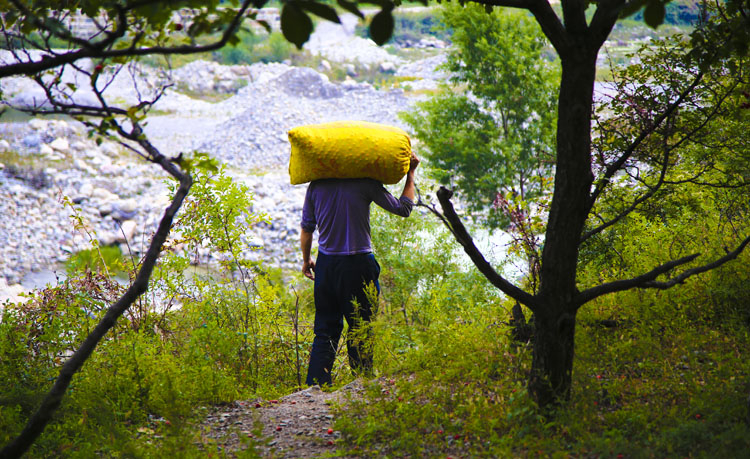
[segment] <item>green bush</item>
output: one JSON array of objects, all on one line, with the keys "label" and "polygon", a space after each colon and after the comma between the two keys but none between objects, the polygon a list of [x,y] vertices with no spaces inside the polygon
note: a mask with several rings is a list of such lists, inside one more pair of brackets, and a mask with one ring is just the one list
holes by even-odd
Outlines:
[{"label": "green bush", "polygon": [[[394,31],[390,41],[398,44],[410,41],[418,41],[423,38],[428,37],[435,37],[445,41],[450,39],[451,32],[440,25],[440,20],[433,9],[419,11],[396,11],[393,13],[394,21]],[[355,30],[356,34],[369,39],[369,34],[367,25],[360,21]]]},{"label": "green bush", "polygon": [[[215,172],[194,170],[195,186],[186,201],[173,230],[184,250],[164,253],[153,276],[149,292],[140,298],[104,339],[75,378],[55,418],[32,448],[30,457],[157,456],[204,457],[207,445],[193,425],[202,412],[197,407],[258,397],[277,397],[298,386],[311,339],[310,295],[305,289],[294,294],[279,273],[241,258],[247,234],[263,217],[249,212],[252,196],[245,187],[235,184],[222,169]],[[0,442],[4,444],[17,435],[55,379],[60,366],[125,289],[105,276],[88,270],[89,263],[80,263],[80,272],[71,267],[71,277],[60,285],[42,292],[26,305],[5,305],[0,330],[0,385],[7,388],[0,396]],[[198,256],[204,272],[190,270],[199,247],[210,247],[220,258],[211,262]],[[86,261],[94,262],[100,255],[91,250]]]},{"label": "green bush", "polygon": [[[508,310],[511,305],[502,297],[495,297],[485,279],[455,263],[457,255],[449,234],[429,218],[392,219],[373,214],[373,238],[383,270],[381,308],[375,325],[380,378],[369,382],[364,398],[338,408],[337,428],[343,432],[345,452],[355,455],[450,457],[741,457],[750,447],[750,428],[745,420],[748,414],[750,328],[746,319],[750,256],[746,253],[733,262],[668,291],[635,290],[602,297],[584,307],[578,314],[572,400],[548,419],[539,415],[525,390],[531,355],[530,346],[509,341]],[[701,251],[711,258],[721,253],[708,251],[736,232],[746,231],[742,217],[731,225],[708,226],[732,199],[708,197],[693,191],[660,201],[662,217],[636,212],[625,224],[626,231],[609,235],[586,248],[580,281],[583,286],[633,276],[681,253]],[[668,235],[680,242],[680,246],[662,243]]]},{"label": "green bush", "polygon": [[224,47],[214,53],[214,60],[224,65],[250,64],[261,62],[267,63],[272,62],[281,62],[290,59],[295,52],[294,46],[284,39],[283,35],[279,32],[273,32],[269,34],[257,32],[250,32],[242,30],[238,34],[240,41],[238,44]]}]

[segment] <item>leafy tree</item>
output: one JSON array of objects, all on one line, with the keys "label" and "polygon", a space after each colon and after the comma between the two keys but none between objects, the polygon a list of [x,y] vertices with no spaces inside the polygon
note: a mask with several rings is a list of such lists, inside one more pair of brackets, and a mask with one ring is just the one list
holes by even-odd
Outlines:
[{"label": "leafy tree", "polygon": [[445,4],[441,10],[442,26],[452,31],[453,49],[448,53],[446,67],[451,73],[452,88],[443,87],[439,94],[419,104],[417,110],[401,115],[428,149],[426,153],[435,176],[443,184],[453,183],[461,191],[473,197],[467,202],[470,210],[485,213],[487,222],[493,227],[505,220],[499,207],[495,204],[498,193],[516,195],[522,200],[529,200],[540,195],[544,177],[549,174],[554,160],[555,93],[559,72],[555,65],[543,58],[548,43],[533,19],[525,13],[499,10],[488,13],[478,5]]},{"label": "leafy tree", "polygon": [[[655,180],[643,184],[637,197],[608,216],[600,217],[597,206],[606,194],[619,192],[615,183],[621,175],[638,169],[638,163],[649,155],[665,171],[672,170],[677,152],[686,145],[686,140],[705,130],[720,113],[717,108],[734,99],[740,85],[747,85],[746,76],[749,11],[744,3],[734,0],[694,35],[691,65],[674,68],[661,68],[657,73],[669,72],[664,85],[650,90],[649,82],[638,81],[638,88],[649,93],[635,104],[627,117],[625,108],[615,115],[622,142],[611,145],[605,142],[599,165],[592,138],[593,96],[598,52],[620,17],[638,10],[645,4],[644,17],[654,27],[664,20],[664,4],[658,0],[627,2],[623,0],[604,1],[593,4],[593,15],[587,15],[588,2],[561,0],[562,18],[547,0],[475,0],[489,9],[495,6],[525,9],[531,12],[559,56],[562,68],[557,108],[556,145],[553,194],[549,208],[541,260],[539,289],[531,294],[503,278],[486,260],[473,242],[451,203],[452,192],[445,188],[439,189],[437,196],[452,232],[477,267],[498,289],[529,308],[534,314],[534,340],[528,390],[541,407],[550,408],[570,397],[573,362],[576,314],[583,305],[601,295],[636,288],[668,289],[690,277],[708,271],[738,257],[750,242],[750,237],[738,232],[724,254],[701,257],[700,253],[677,255],[655,266],[644,268],[642,274],[594,286],[581,285],[577,277],[581,252],[592,241],[592,235],[608,231],[636,209],[649,205],[658,206],[659,190],[668,185],[678,185],[680,181],[660,179],[661,173],[650,176]],[[664,129],[674,125],[674,119],[695,116],[692,130],[665,136]],[[710,83],[722,74],[735,83],[715,86]],[[649,147],[659,143],[666,147],[652,152]],[[731,186],[748,186],[746,178]],[[708,182],[706,186],[716,186],[718,182]]]},{"label": "leafy tree", "polygon": [[[35,81],[47,97],[46,104],[23,108],[34,115],[64,114],[71,115],[89,127],[92,133],[111,137],[146,160],[158,165],[179,182],[170,205],[165,211],[133,282],[123,295],[109,307],[104,317],[63,365],[53,386],[19,436],[0,451],[1,457],[17,457],[23,454],[41,433],[60,404],[73,377],[116,321],[147,289],[150,277],[176,215],[192,185],[191,169],[195,167],[212,168],[212,163],[206,156],[197,156],[193,159],[165,157],[145,136],[142,125],[148,111],[164,92],[166,86],[162,84],[147,94],[141,93],[139,102],[131,106],[116,106],[105,101],[104,92],[125,65],[132,66],[139,56],[191,54],[217,50],[229,43],[238,43],[237,32],[245,20],[253,20],[269,28],[263,21],[257,20],[257,12],[268,0],[182,0],[172,1],[150,0],[76,0],[64,3],[48,0],[0,0],[0,46],[7,54],[0,65],[0,77],[24,75]],[[284,3],[280,14],[283,36],[300,48],[308,39],[313,27],[308,13],[339,23],[337,11],[327,4],[292,0]],[[388,40],[393,30],[392,1],[378,2],[382,9],[371,21],[371,33],[379,44]],[[81,75],[95,101],[82,103],[75,93],[81,88],[62,77],[67,69]],[[338,0],[341,7],[364,18],[354,1]],[[81,64],[83,59],[94,60],[93,69]],[[77,23],[89,23],[89,29],[77,27]]]}]

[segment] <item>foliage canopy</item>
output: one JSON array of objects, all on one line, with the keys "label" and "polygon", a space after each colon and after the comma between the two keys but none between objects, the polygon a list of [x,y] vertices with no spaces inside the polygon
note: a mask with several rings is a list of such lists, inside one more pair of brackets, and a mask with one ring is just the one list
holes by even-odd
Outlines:
[{"label": "foliage canopy", "polygon": [[489,14],[478,5],[462,6],[448,3],[441,7],[440,16],[444,28],[452,30],[453,47],[448,53],[444,68],[450,72],[452,86],[444,86],[436,96],[418,104],[416,110],[401,115],[422,142],[431,172],[440,183],[453,185],[471,198],[466,201],[470,210],[483,213],[484,221],[494,228],[508,219],[496,204],[498,195],[508,195],[519,201],[530,201],[540,196],[544,188],[544,178],[548,176],[554,161],[555,97],[559,72],[556,64],[545,59],[548,43],[538,27],[527,14],[495,9]]}]

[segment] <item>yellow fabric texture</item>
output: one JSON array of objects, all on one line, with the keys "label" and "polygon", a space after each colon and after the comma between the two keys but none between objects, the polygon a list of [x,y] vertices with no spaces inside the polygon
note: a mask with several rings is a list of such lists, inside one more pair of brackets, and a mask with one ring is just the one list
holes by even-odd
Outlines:
[{"label": "yellow fabric texture", "polygon": [[296,127],[288,132],[291,149],[289,171],[291,184],[299,184],[322,178],[372,178],[386,184],[398,183],[408,171],[411,154],[410,138],[406,132],[396,127],[374,123],[358,121],[342,121]]}]

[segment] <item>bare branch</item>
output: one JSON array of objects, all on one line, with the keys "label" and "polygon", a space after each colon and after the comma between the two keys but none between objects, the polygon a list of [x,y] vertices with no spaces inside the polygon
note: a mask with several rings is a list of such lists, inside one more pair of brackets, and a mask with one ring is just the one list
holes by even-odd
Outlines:
[{"label": "bare branch", "polygon": [[450,224],[449,228],[458,242],[463,246],[465,251],[475,265],[484,276],[495,286],[504,293],[528,307],[535,313],[538,309],[538,304],[534,296],[520,289],[506,280],[499,274],[495,270],[484,257],[474,243],[471,237],[455,211],[450,199],[453,192],[442,186],[437,193],[438,199],[444,212],[445,219]]},{"label": "bare branch", "polygon": [[[588,2],[577,0],[563,0],[561,3],[565,28],[567,32],[573,35],[581,36],[587,32],[587,28],[585,12]],[[602,4],[597,9],[602,8]]]},{"label": "bare branch", "polygon": [[415,185],[416,190],[418,199],[415,205],[419,207],[423,207],[429,210],[433,215],[437,216],[454,236],[455,238],[456,234],[444,215],[437,210],[433,204],[427,204],[422,198],[421,192],[418,186]]},{"label": "bare branch", "polygon": [[475,3],[491,6],[516,8],[529,10],[534,15],[542,30],[555,48],[559,53],[564,48],[567,37],[567,33],[560,19],[552,8],[548,0],[471,0]]},{"label": "bare branch", "polygon": [[62,367],[58,377],[38,409],[18,436],[0,451],[0,457],[20,457],[41,433],[60,404],[69,386],[73,376],[77,373],[106,333],[115,325],[116,321],[147,289],[150,277],[162,247],[168,236],[173,220],[192,184],[192,178],[172,166],[164,169],[180,180],[180,184],[169,207],[165,211],[138,273],[133,283],[118,301],[111,306],[99,323]]},{"label": "bare branch", "polygon": [[644,288],[652,288],[664,290],[684,282],[688,278],[693,276],[719,267],[729,261],[736,259],[750,242],[750,236],[749,236],[739,244],[736,249],[724,256],[710,263],[684,271],[683,273],[665,282],[650,281],[639,287]]},{"label": "bare branch", "polygon": [[548,0],[534,0],[531,8],[529,8],[537,21],[546,37],[548,38],[559,55],[562,55],[565,50],[569,47],[568,42],[569,36],[558,16],[552,8]]},{"label": "bare branch", "polygon": [[634,278],[615,281],[599,285],[588,289],[578,294],[575,298],[573,302],[578,307],[602,295],[636,288],[645,288],[647,284],[655,279],[660,275],[665,273],[679,266],[691,262],[701,254],[693,254],[688,256],[663,264],[646,273]]},{"label": "bare branch", "polygon": [[614,174],[618,171],[633,154],[643,141],[657,129],[683,102],[697,86],[701,81],[704,75],[704,71],[700,71],[689,86],[681,92],[677,99],[668,106],[666,110],[659,115],[656,119],[639,134],[618,159],[607,167],[603,177],[597,181],[597,185],[591,195],[588,204],[590,210],[598,198],[609,183]]},{"label": "bare branch", "polygon": [[594,36],[601,46],[607,38],[612,29],[619,18],[620,11],[627,2],[620,0],[600,1],[597,7],[589,26],[590,33]]},{"label": "bare branch", "polygon": [[[56,81],[46,86],[39,75],[34,80],[43,87],[46,95],[53,108],[42,112],[47,113],[54,112],[100,117],[111,117],[110,124],[123,139],[129,140],[140,146],[147,153],[139,152],[141,156],[158,165],[166,172],[179,181],[179,185],[169,206],[165,211],[148,248],[140,268],[133,282],[120,299],[110,306],[105,315],[68,360],[61,367],[59,376],[37,410],[17,437],[0,451],[0,457],[19,457],[24,454],[44,429],[61,403],[73,377],[80,369],[99,343],[116,322],[148,288],[148,284],[155,265],[169,234],[175,217],[192,185],[192,178],[171,160],[163,155],[159,151],[143,134],[142,128],[136,121],[130,120],[132,128],[128,131],[114,119],[114,115],[127,116],[128,111],[118,107],[111,107],[106,103],[101,90],[96,87],[96,73],[89,82],[101,106],[96,107],[60,102],[53,92]],[[154,101],[141,101],[137,107],[144,108]],[[132,150],[136,151],[132,146],[128,146]]]},{"label": "bare branch", "polygon": [[534,0],[473,0],[474,3],[496,7],[505,7],[521,9],[530,9],[531,5]]},{"label": "bare branch", "polygon": [[135,48],[135,41],[131,47],[120,49],[107,48],[124,35],[127,28],[127,21],[123,20],[119,21],[118,28],[105,39],[97,42],[87,42],[89,45],[76,50],[44,57],[40,60],[29,60],[0,66],[0,78],[15,75],[31,75],[85,58],[108,58],[153,55],[192,54],[217,50],[227,44],[230,38],[234,35],[251,3],[251,0],[245,0],[232,19],[218,41],[204,45],[158,46],[139,48]]}]

